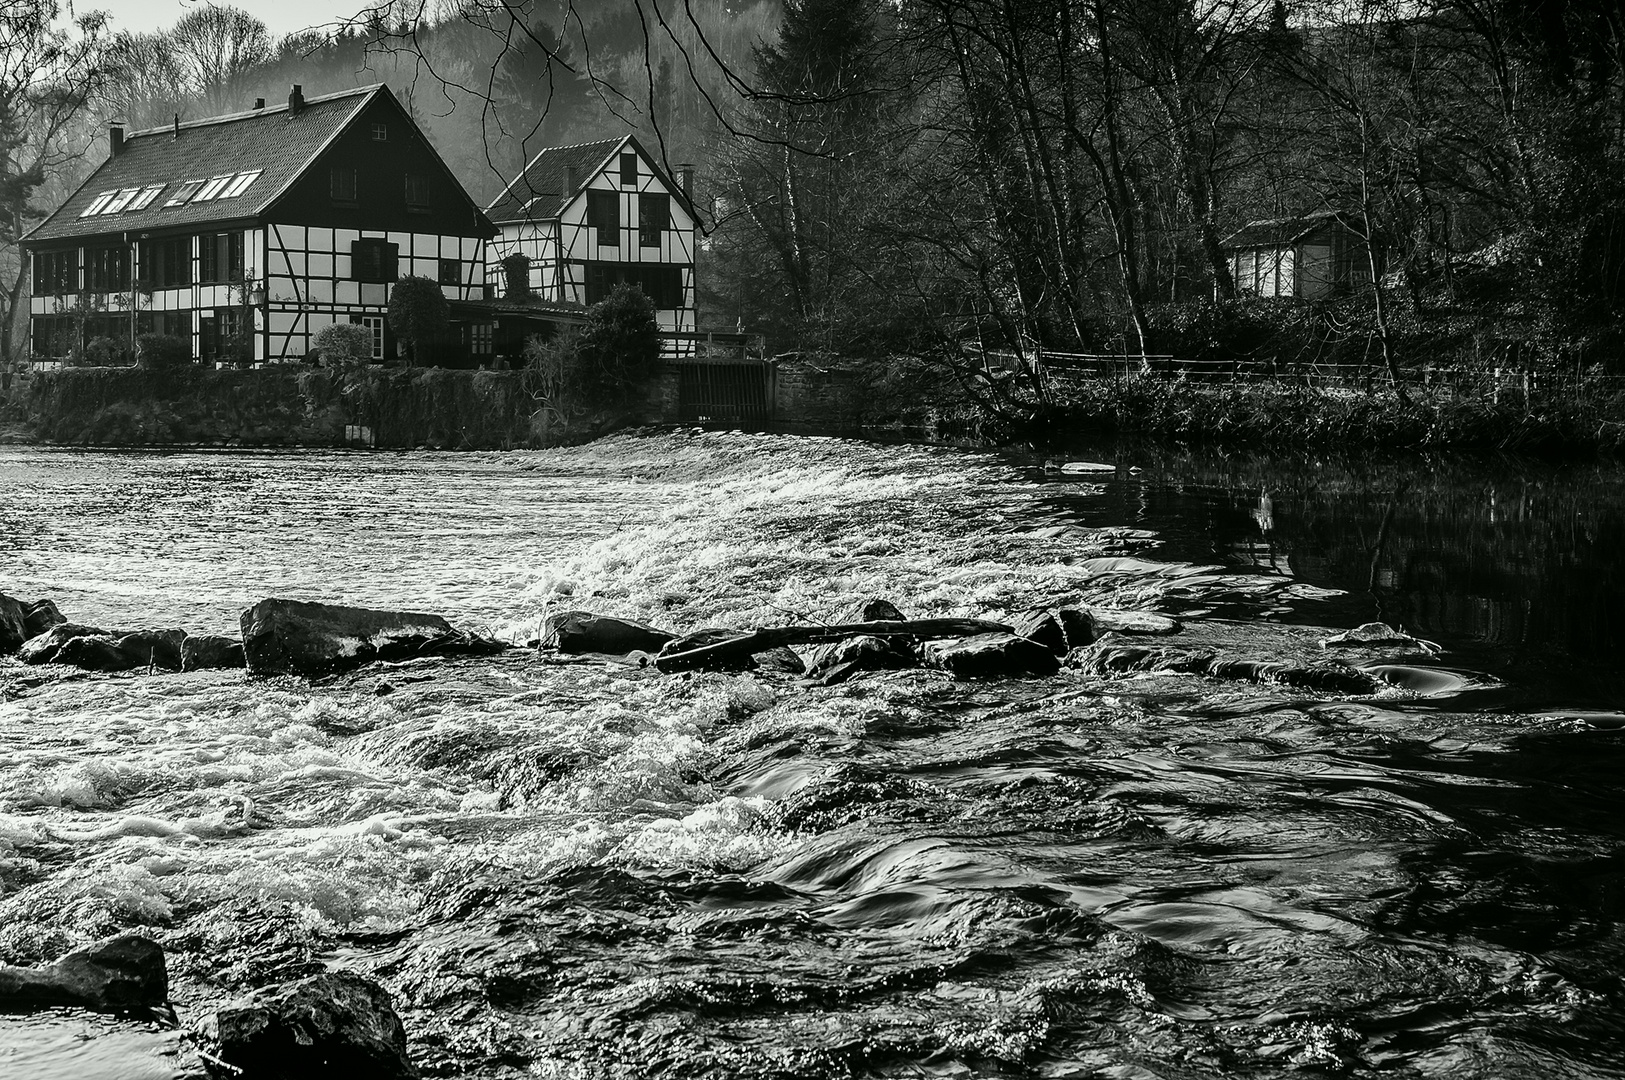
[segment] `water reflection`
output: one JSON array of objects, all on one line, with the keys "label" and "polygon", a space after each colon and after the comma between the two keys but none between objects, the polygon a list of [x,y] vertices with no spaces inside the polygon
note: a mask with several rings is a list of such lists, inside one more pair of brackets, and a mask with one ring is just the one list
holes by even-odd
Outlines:
[{"label": "water reflection", "polygon": [[1504,458],[1400,458],[1354,461],[1124,448],[1114,452],[1122,466],[1114,477],[1085,486],[1054,480],[1048,506],[1085,525],[1128,525],[1155,531],[1162,540],[1158,555],[1283,575],[1346,595],[1297,605],[1288,619],[1346,624],[1378,619],[1443,644],[1460,660],[1575,704],[1616,704],[1625,684],[1618,659],[1625,633],[1625,468],[1613,463],[1555,464]]}]

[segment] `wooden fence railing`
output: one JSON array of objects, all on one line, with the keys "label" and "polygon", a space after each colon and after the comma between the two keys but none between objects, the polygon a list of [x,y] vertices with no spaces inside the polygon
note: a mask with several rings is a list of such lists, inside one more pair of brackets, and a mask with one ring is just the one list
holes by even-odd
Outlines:
[{"label": "wooden fence railing", "polygon": [[[1169,355],[1078,354],[1034,351],[1027,358],[1048,388],[1056,392],[1084,380],[1138,376],[1165,379],[1180,379],[1199,384],[1293,384],[1324,388],[1362,389],[1386,387],[1389,376],[1380,363],[1346,364],[1260,358],[1213,360],[1182,359]],[[1408,386],[1444,389],[1465,395],[1496,396],[1502,393],[1553,393],[1592,394],[1625,392],[1625,375],[1598,374],[1569,367],[1424,365],[1402,368],[1399,379]],[[987,353],[990,366],[1019,369],[1023,359],[1011,352]]]}]

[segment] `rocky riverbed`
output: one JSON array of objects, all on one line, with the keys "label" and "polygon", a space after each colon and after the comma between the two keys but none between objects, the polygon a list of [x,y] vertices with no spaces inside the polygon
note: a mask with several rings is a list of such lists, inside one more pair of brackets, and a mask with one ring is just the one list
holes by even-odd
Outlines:
[{"label": "rocky riverbed", "polygon": [[[37,1075],[90,1076],[112,1038],[153,1077],[208,1068],[205,1019],[252,995],[337,970],[383,988],[402,1022],[414,1067],[431,1076],[1549,1075],[1554,1061],[1614,1076],[1618,939],[1609,917],[1616,748],[1607,715],[1516,713],[1474,705],[1498,680],[1399,630],[1278,623],[1324,596],[1289,575],[1240,574],[1146,557],[1154,537],[1127,528],[1083,530],[1045,516],[1036,479],[986,455],[744,435],[614,439],[568,452],[381,463],[375,458],[144,459],[141,488],[118,487],[129,458],[31,458],[3,524],[33,529],[0,588],[95,627],[182,627],[194,635],[228,635],[257,599],[289,595],[303,558],[324,572],[308,599],[445,615],[453,628],[514,645],[494,656],[401,657],[325,673],[256,675],[245,669],[100,671],[0,659],[0,962],[39,969],[88,942],[133,931],[162,947],[178,1028],[136,1020],[63,1048]],[[540,650],[573,610],[635,620],[671,634],[837,623],[881,596],[906,619],[984,619],[1032,634],[1055,668],[966,676],[917,647],[829,682],[808,645],[791,646],[810,673],[758,662],[752,670],[661,672],[657,657]],[[0,1063],[41,1044],[39,1020],[0,1020]],[[200,504],[195,472],[225,469],[234,480]],[[202,531],[239,554],[205,556]],[[1062,632],[1023,623],[1036,609]]]}]

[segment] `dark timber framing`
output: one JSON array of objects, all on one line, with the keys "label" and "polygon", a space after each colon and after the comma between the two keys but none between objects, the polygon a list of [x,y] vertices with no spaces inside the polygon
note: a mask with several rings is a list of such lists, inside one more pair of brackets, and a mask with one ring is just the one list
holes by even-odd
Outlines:
[{"label": "dark timber framing", "polygon": [[[386,86],[377,85],[309,99],[295,85],[286,105],[133,133],[115,144],[117,149],[63,205],[22,240],[38,275],[31,303],[34,355],[58,359],[97,331],[117,327],[126,346],[144,326],[188,335],[196,356],[219,356],[223,332],[233,329],[237,363],[304,359],[318,330],[333,323],[383,320],[391,280],[411,274],[437,282],[450,301],[471,301],[483,295],[487,241],[497,232]],[[393,245],[394,262],[374,260],[371,274],[354,264],[357,244]],[[128,266],[128,279],[115,288],[86,270],[92,252],[105,265]],[[488,326],[457,328],[464,341],[490,340]],[[333,175],[354,179],[335,197]],[[105,254],[114,246],[128,254],[122,261]],[[385,331],[384,354],[395,345]],[[222,274],[220,254],[231,264]]]}]

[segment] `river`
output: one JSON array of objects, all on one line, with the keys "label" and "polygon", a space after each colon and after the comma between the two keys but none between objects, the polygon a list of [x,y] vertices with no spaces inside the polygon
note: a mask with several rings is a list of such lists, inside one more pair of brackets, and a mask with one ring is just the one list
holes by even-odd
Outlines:
[{"label": "river", "polygon": [[[1003,615],[1043,602],[1154,610],[1294,642],[1381,618],[1440,645],[1430,678],[1360,699],[1168,673],[961,684],[935,672],[886,673],[823,689],[768,673],[667,676],[613,662],[547,663],[531,653],[373,668],[318,683],[223,673],[94,675],[0,663],[0,963],[37,964],[95,937],[134,928],[163,943],[183,1024],[245,989],[337,966],[378,978],[393,994],[426,1077],[1487,1077],[1625,1077],[1622,641],[1625,475],[1617,466],[1414,459],[1349,464],[1118,448],[1079,451],[1113,469],[1061,474],[1012,455],[724,433],[685,433],[514,454],[111,452],[0,448],[0,592],[53,599],[76,622],[234,633],[240,608],[271,594],[439,612],[460,626],[528,640],[548,611],[578,606],[684,629],[831,619],[856,596],[891,596],[908,615]],[[166,1079],[197,1075],[180,1033],[50,1013],[0,1021],[0,1076]]]}]

